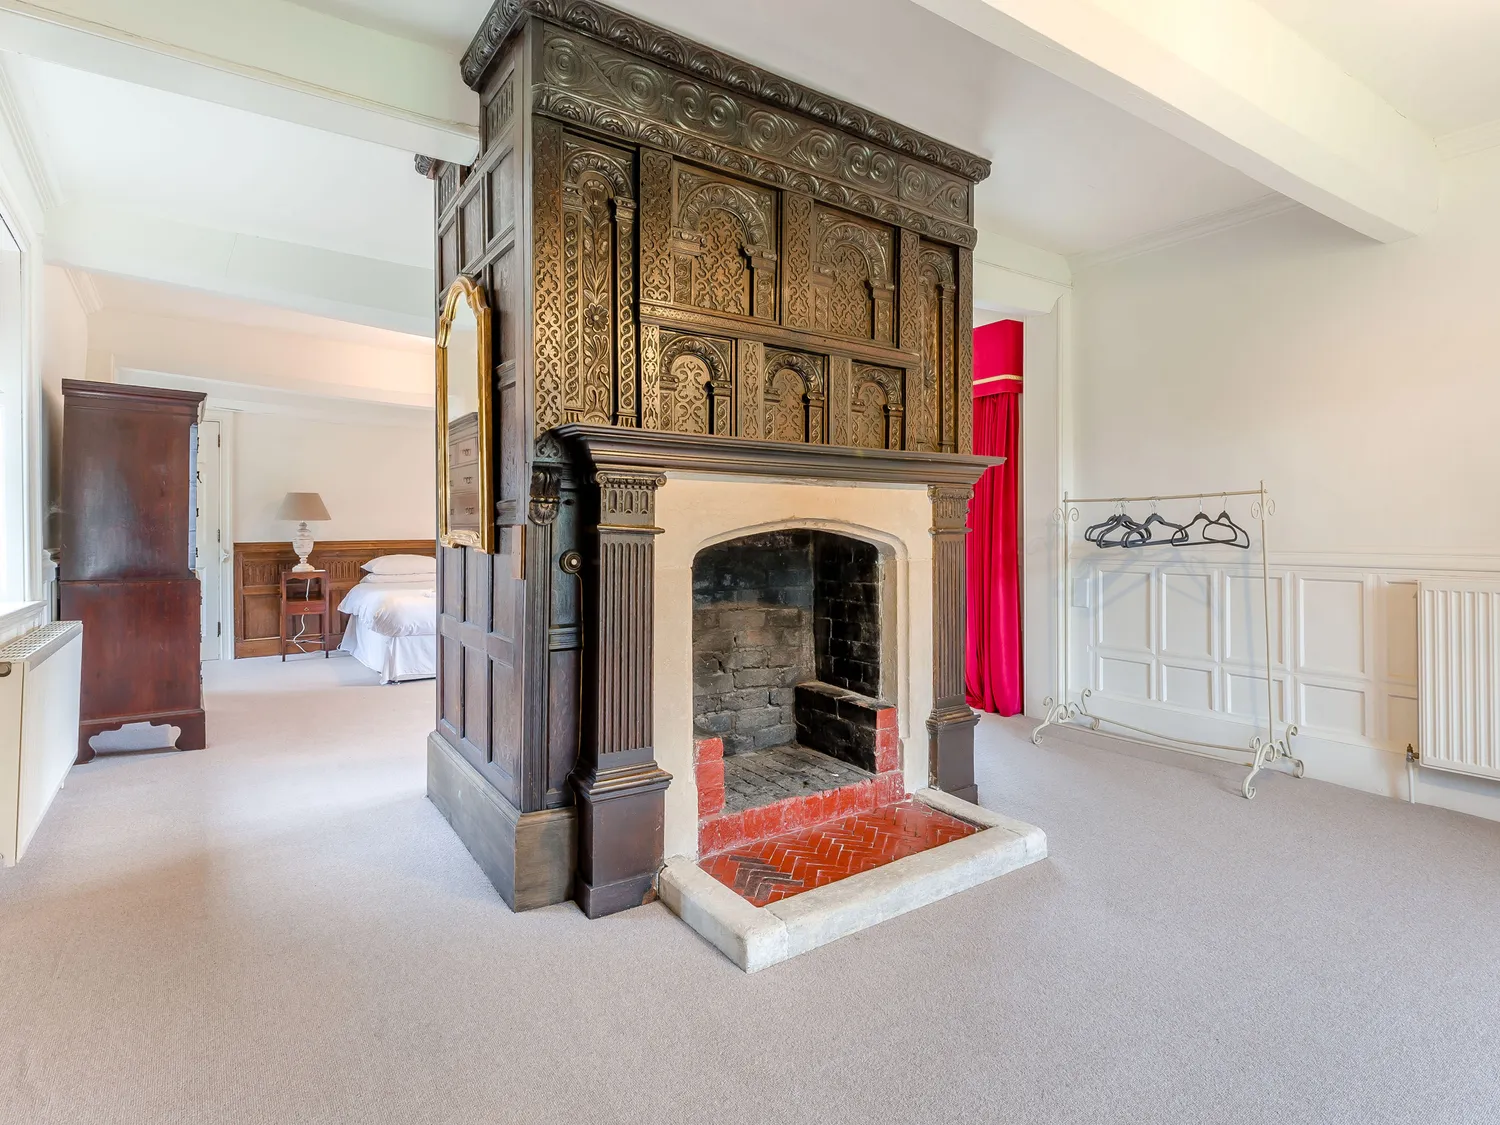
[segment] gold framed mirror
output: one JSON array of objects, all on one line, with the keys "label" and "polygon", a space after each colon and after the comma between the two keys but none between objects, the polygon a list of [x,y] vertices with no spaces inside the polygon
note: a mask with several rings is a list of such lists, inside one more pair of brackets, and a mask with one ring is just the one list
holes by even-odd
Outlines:
[{"label": "gold framed mirror", "polygon": [[447,546],[466,546],[493,554],[491,376],[488,368],[491,351],[491,315],[481,286],[462,275],[447,290],[438,327],[436,353],[436,403],[440,541]]}]

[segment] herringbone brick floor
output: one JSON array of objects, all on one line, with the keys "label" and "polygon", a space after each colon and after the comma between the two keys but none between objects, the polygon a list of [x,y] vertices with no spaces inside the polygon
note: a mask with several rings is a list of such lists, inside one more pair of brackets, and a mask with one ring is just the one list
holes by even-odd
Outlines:
[{"label": "herringbone brick floor", "polygon": [[756,906],[765,905],[973,834],[979,829],[911,798],[901,802],[811,828],[791,832],[700,860],[701,868]]}]

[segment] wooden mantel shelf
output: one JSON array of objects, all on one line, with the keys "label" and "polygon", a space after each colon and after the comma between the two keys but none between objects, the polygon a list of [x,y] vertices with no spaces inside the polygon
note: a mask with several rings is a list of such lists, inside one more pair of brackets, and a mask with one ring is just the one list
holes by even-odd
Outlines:
[{"label": "wooden mantel shelf", "polygon": [[854,483],[891,483],[972,486],[987,468],[1005,463],[1005,458],[955,454],[895,451],[775,442],[673,433],[597,425],[571,424],[556,429],[558,438],[582,448],[595,468],[744,475],[779,478],[806,478]]}]

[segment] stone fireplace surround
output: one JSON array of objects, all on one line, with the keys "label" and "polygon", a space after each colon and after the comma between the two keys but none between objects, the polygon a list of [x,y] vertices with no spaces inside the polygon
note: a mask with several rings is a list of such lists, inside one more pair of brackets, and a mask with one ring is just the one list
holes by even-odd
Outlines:
[{"label": "stone fireplace surround", "polygon": [[895,707],[894,768],[875,777],[886,800],[930,786],[973,800],[972,744],[975,716],[963,701],[963,561],[966,514],[973,483],[993,459],[956,454],[801,447],[771,442],[637,431],[621,427],[567,425],[557,436],[578,454],[580,477],[589,484],[581,513],[589,530],[580,566],[586,620],[591,622],[581,694],[585,735],[572,780],[578,796],[578,901],[591,917],[637,902],[652,888],[663,857],[698,855],[699,793],[695,770],[692,627],[694,560],[704,548],[738,538],[794,528],[835,532],[874,546],[883,576],[882,697]]},{"label": "stone fireplace surround", "polygon": [[[931,503],[925,486],[821,483],[669,473],[658,492],[655,595],[656,637],[654,669],[657,762],[676,779],[666,794],[665,854],[699,855],[780,830],[765,818],[725,820],[711,802],[700,807],[698,764],[702,742],[711,761],[718,732],[696,730],[693,634],[693,565],[705,549],[749,537],[831,532],[866,545],[877,555],[883,576],[883,660],[889,729],[889,760],[882,762],[881,794],[892,799],[928,783],[927,732],[920,722],[914,731],[906,716],[928,714],[932,700]],[[777,730],[774,744],[796,740],[795,725]],[[873,807],[875,786],[866,784],[860,801]]]}]

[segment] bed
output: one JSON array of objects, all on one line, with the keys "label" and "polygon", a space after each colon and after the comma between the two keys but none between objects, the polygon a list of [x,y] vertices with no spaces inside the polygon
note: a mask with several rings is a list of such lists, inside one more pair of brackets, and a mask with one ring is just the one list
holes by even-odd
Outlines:
[{"label": "bed", "polygon": [[431,678],[436,676],[436,581],[435,560],[421,556],[384,556],[364,564],[365,577],[348,592],[337,609],[350,616],[339,648],[379,675],[383,684]]}]

